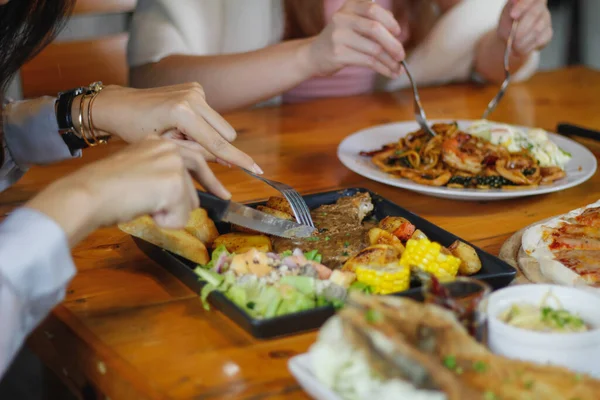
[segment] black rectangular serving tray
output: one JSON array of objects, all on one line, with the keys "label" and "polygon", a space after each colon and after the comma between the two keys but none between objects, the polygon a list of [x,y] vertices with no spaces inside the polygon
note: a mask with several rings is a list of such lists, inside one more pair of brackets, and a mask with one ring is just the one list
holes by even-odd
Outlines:
[{"label": "black rectangular serving tray", "polygon": [[[322,307],[268,319],[255,319],[248,315],[245,311],[238,307],[220,292],[214,291],[209,296],[208,300],[213,307],[219,310],[256,338],[265,339],[317,329],[330,317],[334,314],[334,309],[330,306]],[[450,233],[373,192],[360,188],[352,188],[337,191],[325,192],[303,196],[308,206],[312,209],[324,204],[331,204],[336,202],[340,197],[351,196],[359,192],[367,192],[371,195],[374,207],[373,215],[378,221],[387,216],[398,216],[406,218],[431,239],[445,246],[452,244],[458,237]],[[149,257],[169,271],[192,290],[199,293],[204,285],[193,271],[196,267],[195,263],[181,257],[134,236],[134,240],[140,249]],[[505,262],[494,256],[474,246],[482,262],[482,269],[473,277],[487,282],[494,290],[508,285],[515,278],[516,270]],[[419,287],[414,286],[409,289],[393,295],[409,297],[418,300],[422,300],[422,295]],[[220,234],[230,232],[231,228],[228,223],[215,222]],[[264,202],[247,204],[252,207],[263,204]]]}]

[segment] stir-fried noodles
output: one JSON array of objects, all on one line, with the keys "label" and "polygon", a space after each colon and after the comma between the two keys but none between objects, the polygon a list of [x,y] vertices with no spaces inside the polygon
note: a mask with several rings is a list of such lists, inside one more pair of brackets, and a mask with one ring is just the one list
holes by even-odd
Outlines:
[{"label": "stir-fried noodles", "polygon": [[527,149],[517,152],[510,152],[504,147],[495,145],[484,139],[465,133],[455,124],[436,124],[431,127],[438,134],[434,137],[421,130],[409,134],[395,143],[388,144],[378,150],[370,152],[361,152],[361,155],[371,157],[374,164],[383,171],[400,178],[407,178],[417,183],[433,186],[444,186],[458,188],[473,188],[484,189],[495,188],[528,187],[549,184],[566,176],[564,170],[557,166],[541,167],[534,157]]}]

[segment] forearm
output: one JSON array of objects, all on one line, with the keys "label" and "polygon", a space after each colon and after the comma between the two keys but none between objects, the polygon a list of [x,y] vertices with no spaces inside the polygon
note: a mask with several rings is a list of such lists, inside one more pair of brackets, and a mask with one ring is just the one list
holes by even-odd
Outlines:
[{"label": "forearm", "polygon": [[[504,64],[504,55],[506,48],[506,43],[499,37],[494,29],[485,34],[479,41],[476,47],[474,66],[476,72],[486,80],[492,82],[501,82],[505,79]],[[512,52],[509,62],[511,73],[514,73],[522,67],[528,59],[530,55],[521,56]]]},{"label": "forearm", "polygon": [[138,87],[154,87],[196,81],[202,85],[209,103],[215,110],[222,112],[254,104],[280,94],[296,86],[303,81],[313,76],[315,71],[308,61],[308,45],[311,39],[305,39],[285,42],[252,52],[227,55],[201,56],[172,55],[154,64],[149,64],[131,69],[131,85]]},{"label": "forearm", "polygon": [[26,204],[27,208],[33,209],[44,214],[60,226],[66,237],[70,247],[74,246],[92,232],[97,227],[93,221],[95,206],[95,198],[87,191],[85,182],[75,182],[59,180],[51,184]]},{"label": "forearm", "polygon": [[17,210],[0,224],[0,320],[2,324],[0,331],[0,378],[26,337],[54,306],[63,299],[66,286],[74,275],[75,270],[66,241],[65,236],[58,225],[50,219],[36,211],[25,208]]}]

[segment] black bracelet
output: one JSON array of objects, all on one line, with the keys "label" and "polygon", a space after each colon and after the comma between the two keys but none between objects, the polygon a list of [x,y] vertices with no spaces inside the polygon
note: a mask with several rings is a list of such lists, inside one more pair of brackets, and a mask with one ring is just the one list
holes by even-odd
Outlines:
[{"label": "black bracelet", "polygon": [[73,123],[72,116],[72,108],[73,100],[78,96],[85,93],[89,90],[84,87],[80,87],[68,91],[59,93],[56,102],[56,116],[59,129],[59,133],[71,151],[82,149],[88,147],[88,146],[84,139],[79,135],[78,135]]}]

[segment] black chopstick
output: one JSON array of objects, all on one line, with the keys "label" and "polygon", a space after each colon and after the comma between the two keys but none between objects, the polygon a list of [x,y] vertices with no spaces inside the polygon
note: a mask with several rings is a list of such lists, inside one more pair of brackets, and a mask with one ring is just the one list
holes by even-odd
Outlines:
[{"label": "black chopstick", "polygon": [[587,138],[600,141],[600,131],[597,131],[567,123],[559,123],[557,126],[557,133],[567,136],[575,136]]}]

